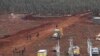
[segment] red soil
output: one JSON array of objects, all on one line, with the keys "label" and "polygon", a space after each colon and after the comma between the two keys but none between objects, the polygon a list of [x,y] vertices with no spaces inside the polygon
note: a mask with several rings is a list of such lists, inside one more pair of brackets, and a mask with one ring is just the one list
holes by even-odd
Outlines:
[{"label": "red soil", "polygon": [[[53,56],[56,54],[52,52],[52,47],[54,47],[56,43],[56,41],[50,38],[50,37],[52,33],[55,28],[55,25],[58,24],[59,26],[59,28],[63,28],[64,34],[64,35],[61,40],[60,42],[61,44],[61,55],[68,55],[66,54],[69,46],[69,40],[68,40],[71,35],[74,39],[75,44],[79,45],[81,48],[81,56],[85,56],[87,55],[86,50],[86,41],[88,37],[91,37],[93,39],[94,43],[100,47],[99,44],[99,42],[98,41],[94,41],[95,37],[95,34],[99,33],[100,31],[98,31],[100,28],[100,26],[98,25],[91,24],[87,24],[86,21],[83,21],[82,23],[80,16],[71,16],[73,17],[65,18],[67,17],[62,17],[59,19],[55,19],[50,22],[46,24],[43,24],[35,28],[30,29],[28,30],[24,30],[17,33],[8,37],[9,38],[1,39],[0,44],[0,52],[6,56],[11,56],[13,55],[12,50],[13,52],[14,48],[18,48],[19,50],[24,48],[25,46],[26,50],[25,56],[36,56],[36,52],[40,49],[47,49],[49,53],[48,52],[48,56]],[[27,35],[31,35],[32,37],[32,39],[31,40],[27,40]],[[38,37],[36,37],[36,33],[39,32],[40,36]],[[86,34],[88,30],[88,32],[90,33]]]}]

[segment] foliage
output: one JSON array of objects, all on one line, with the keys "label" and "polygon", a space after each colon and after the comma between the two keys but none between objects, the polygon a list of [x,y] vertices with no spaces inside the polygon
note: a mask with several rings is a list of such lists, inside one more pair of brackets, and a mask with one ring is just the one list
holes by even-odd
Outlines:
[{"label": "foliage", "polygon": [[60,15],[61,14],[76,13],[82,11],[88,10],[89,9],[95,11],[100,11],[100,5],[99,7],[100,3],[99,4],[100,0],[0,0],[0,13],[5,13],[3,12],[10,13],[8,12],[22,13],[28,13],[39,14],[48,15],[46,14],[50,15],[53,14],[51,15],[55,14],[53,15],[58,14]]}]

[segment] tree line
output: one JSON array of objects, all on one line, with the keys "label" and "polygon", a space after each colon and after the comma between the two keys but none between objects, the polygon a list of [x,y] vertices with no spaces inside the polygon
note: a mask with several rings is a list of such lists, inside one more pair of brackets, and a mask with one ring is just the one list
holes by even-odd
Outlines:
[{"label": "tree line", "polygon": [[0,13],[9,13],[13,12],[16,13],[31,13],[35,14],[50,15],[60,15],[72,13],[75,13],[88,10],[88,9],[93,11],[96,12],[100,12],[100,5],[99,7],[100,3],[99,4],[100,0],[0,0]]}]

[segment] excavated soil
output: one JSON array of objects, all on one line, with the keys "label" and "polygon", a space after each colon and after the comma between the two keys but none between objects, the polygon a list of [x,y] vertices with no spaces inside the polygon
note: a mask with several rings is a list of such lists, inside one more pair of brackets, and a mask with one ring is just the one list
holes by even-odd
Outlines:
[{"label": "excavated soil", "polygon": [[[88,38],[91,38],[93,42],[93,46],[96,47],[94,46],[100,47],[100,44],[99,43],[100,41],[97,41],[95,40],[95,36],[100,32],[99,28],[100,30],[100,25],[95,24],[91,21],[89,20],[87,16],[83,17],[79,16],[74,16],[70,17],[63,17],[58,20],[59,19],[52,20],[51,22],[44,24],[41,25],[37,27],[30,29],[21,31],[13,35],[9,36],[9,37],[4,39],[0,39],[0,50],[1,56],[3,55],[6,56],[21,56],[21,55],[13,53],[14,50],[17,49],[16,52],[19,51],[21,51],[24,47],[25,49],[23,56],[35,56],[37,55],[37,51],[40,49],[47,49],[48,51],[48,56],[55,56],[55,52],[52,51],[54,46],[57,44],[57,40],[53,39],[52,39],[51,35],[52,37],[53,30],[54,30],[56,25],[58,25],[58,28],[63,28],[63,31],[64,35],[61,39],[60,41],[61,51],[61,56],[67,56],[68,54],[67,55],[69,44],[69,38],[72,37],[73,37],[74,41],[74,44],[79,46],[81,49],[81,55],[79,56],[88,56],[87,51],[87,42],[86,42]],[[31,38],[27,39],[28,36],[31,36]],[[39,35],[37,38],[37,33],[39,33]]]}]

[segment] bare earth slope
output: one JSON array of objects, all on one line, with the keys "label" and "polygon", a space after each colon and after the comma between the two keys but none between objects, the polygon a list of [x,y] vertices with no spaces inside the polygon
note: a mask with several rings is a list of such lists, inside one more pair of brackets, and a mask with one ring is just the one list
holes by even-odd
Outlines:
[{"label": "bare earth slope", "polygon": [[[49,22],[49,23],[38,26],[38,27],[27,30],[24,30],[8,37],[9,38],[4,39],[0,39],[0,53],[6,56],[12,56],[14,54],[13,51],[16,47],[19,50],[23,50],[21,49],[25,48],[25,51],[24,56],[36,56],[36,52],[40,49],[47,49],[48,51],[48,56],[55,56],[55,54],[56,53],[52,52],[52,48],[55,46],[56,42],[54,39],[51,39],[51,35],[53,31],[55,28],[56,24],[60,25],[59,26],[59,28],[63,28],[64,34],[64,35],[61,40],[60,42],[61,44],[60,43],[61,47],[61,54],[62,56],[67,55],[67,51],[69,46],[69,37],[73,37],[74,39],[75,44],[79,45],[81,48],[81,56],[85,56],[87,55],[86,48],[86,41],[88,37],[92,38],[93,42],[94,40],[94,45],[97,46],[99,46],[100,48],[99,42],[97,41],[95,41],[95,34],[98,34],[100,31],[99,32],[100,26],[98,25],[86,23],[87,21],[87,20],[82,22],[82,20],[81,22],[82,18],[79,16],[73,16],[71,17],[62,17],[59,19],[54,19],[53,22]],[[29,36],[30,34],[32,38],[31,40],[27,40],[27,36]],[[39,32],[40,36],[39,34],[39,37],[36,37],[36,33]],[[83,17],[83,20],[85,18],[87,17]]]}]

